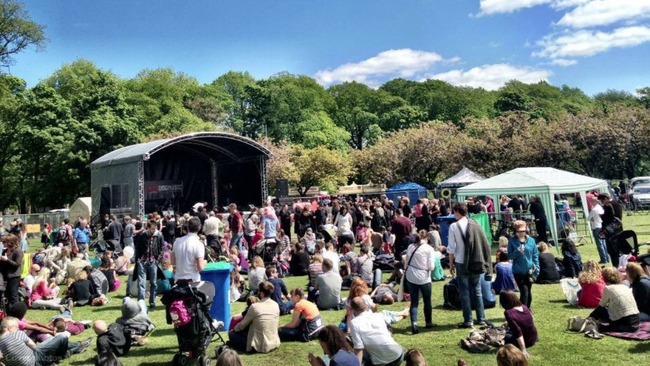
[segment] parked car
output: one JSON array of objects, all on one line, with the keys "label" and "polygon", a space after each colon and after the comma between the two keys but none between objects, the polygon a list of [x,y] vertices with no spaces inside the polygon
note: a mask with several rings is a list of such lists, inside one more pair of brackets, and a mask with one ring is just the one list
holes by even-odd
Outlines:
[{"label": "parked car", "polygon": [[636,184],[634,188],[634,194],[633,199],[634,205],[636,209],[650,209],[650,184]]}]

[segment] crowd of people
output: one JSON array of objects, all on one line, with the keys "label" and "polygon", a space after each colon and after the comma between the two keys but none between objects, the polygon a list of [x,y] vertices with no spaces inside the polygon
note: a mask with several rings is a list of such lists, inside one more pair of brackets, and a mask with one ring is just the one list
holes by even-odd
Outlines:
[{"label": "crowd of people", "polygon": [[[326,199],[293,206],[267,205],[244,214],[232,203],[226,213],[197,204],[193,215],[149,215],[146,220],[105,216],[99,229],[106,243],[101,258],[90,258],[91,228],[82,217],[72,225],[67,219],[53,232],[46,225],[43,236],[44,247],[31,254],[22,238],[21,223],[15,222],[2,239],[3,251],[0,261],[1,284],[7,307],[0,347],[5,358],[28,360],[15,365],[50,364],[83,350],[93,341],[71,342],[67,337],[92,327],[97,336],[98,362],[108,362],[127,355],[132,344],[141,344],[154,327],[147,313],[158,305],[158,295],[171,291],[172,286],[199,282],[207,259],[223,259],[232,262],[230,301],[247,301],[245,310],[231,319],[227,343],[232,350],[221,352],[217,365],[241,365],[237,352],[272,352],[285,342],[318,340],[324,354],[320,357],[308,354],[310,365],[377,365],[427,365],[420,351],[403,347],[392,338],[393,325],[408,318],[412,335],[420,334],[419,307],[423,302],[424,328],[435,328],[432,304],[432,282],[446,279],[443,268],[448,268],[457,285],[462,313],[458,328],[494,327],[484,310],[498,302],[504,310],[507,347],[500,348],[496,358],[501,365],[525,365],[529,350],[538,340],[533,313],[533,284],[557,283],[561,278],[574,278],[580,283],[579,306],[595,308],[591,315],[604,331],[614,330],[631,331],[650,318],[650,280],[637,263],[627,263],[626,273],[631,289],[623,283],[617,267],[602,268],[594,261],[583,262],[577,247],[569,238],[562,242],[562,259],[553,256],[546,241],[547,222],[538,198],[530,198],[529,210],[534,213],[537,236],[532,238],[526,221],[513,221],[514,236],[500,239],[495,256],[483,228],[469,216],[476,212],[518,212],[525,206],[525,197],[501,198],[498,209],[491,197],[448,206],[446,201],[421,199],[412,206],[407,197],[400,197],[397,204],[384,196],[374,199]],[[602,231],[617,215],[605,194],[591,198],[590,219],[602,265],[617,253],[609,247]],[[72,320],[73,309],[80,306],[101,306],[109,301],[108,292],[125,291],[121,317],[112,323]],[[38,324],[25,318],[27,309],[55,309],[61,314],[50,324]],[[447,245],[443,247],[438,219],[451,213],[456,221],[449,226]],[[340,324],[325,324],[321,311],[346,310]],[[305,276],[305,286],[288,289],[282,279],[287,276]],[[380,309],[401,299],[410,303],[403,311]],[[25,276],[22,272],[24,255],[29,255],[31,267]],[[123,287],[118,275],[129,275]],[[282,315],[290,315],[282,325]],[[392,274],[383,282],[385,272]]]}]

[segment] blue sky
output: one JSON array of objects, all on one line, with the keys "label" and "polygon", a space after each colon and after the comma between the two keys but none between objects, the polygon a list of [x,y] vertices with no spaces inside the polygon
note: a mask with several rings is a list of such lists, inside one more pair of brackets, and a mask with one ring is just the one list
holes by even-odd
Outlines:
[{"label": "blue sky", "polygon": [[9,72],[26,80],[31,87],[65,64],[83,58],[124,78],[131,78],[145,68],[169,67],[195,77],[202,83],[209,83],[228,70],[247,71],[257,78],[265,78],[282,71],[312,76],[325,86],[355,80],[375,87],[395,77],[417,80],[436,78],[458,85],[479,86],[493,90],[512,78],[531,83],[546,79],[552,84],[579,87],[590,95],[610,88],[630,91],[650,85],[650,0],[275,0],[210,0],[149,0],[26,0],[25,4],[33,20],[45,26],[49,42],[44,51],[28,50],[19,55]]}]

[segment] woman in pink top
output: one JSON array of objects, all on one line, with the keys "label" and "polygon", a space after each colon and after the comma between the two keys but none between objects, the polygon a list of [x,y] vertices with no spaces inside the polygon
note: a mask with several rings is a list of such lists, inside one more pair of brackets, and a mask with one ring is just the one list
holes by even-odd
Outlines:
[{"label": "woman in pink top", "polygon": [[601,270],[597,262],[593,260],[589,260],[585,265],[583,270],[579,275],[578,279],[581,289],[578,295],[578,306],[588,308],[596,308],[601,300],[605,286],[605,283],[602,277]]},{"label": "woman in pink top", "polygon": [[57,297],[59,293],[59,289],[54,278],[50,279],[50,270],[47,268],[42,268],[39,272],[36,278],[30,294],[31,307],[35,309],[55,309],[62,312],[64,308],[61,304],[61,299]]}]

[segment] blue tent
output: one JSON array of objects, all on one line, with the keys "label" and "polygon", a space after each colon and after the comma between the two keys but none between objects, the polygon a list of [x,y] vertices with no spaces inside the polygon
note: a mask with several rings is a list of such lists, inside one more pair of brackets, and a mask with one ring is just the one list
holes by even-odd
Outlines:
[{"label": "blue tent", "polygon": [[404,182],[395,185],[387,189],[385,193],[388,199],[393,200],[397,204],[397,197],[399,196],[403,197],[405,196],[409,198],[411,205],[415,204],[419,198],[423,198],[427,197],[427,189],[419,184],[412,182]]}]

